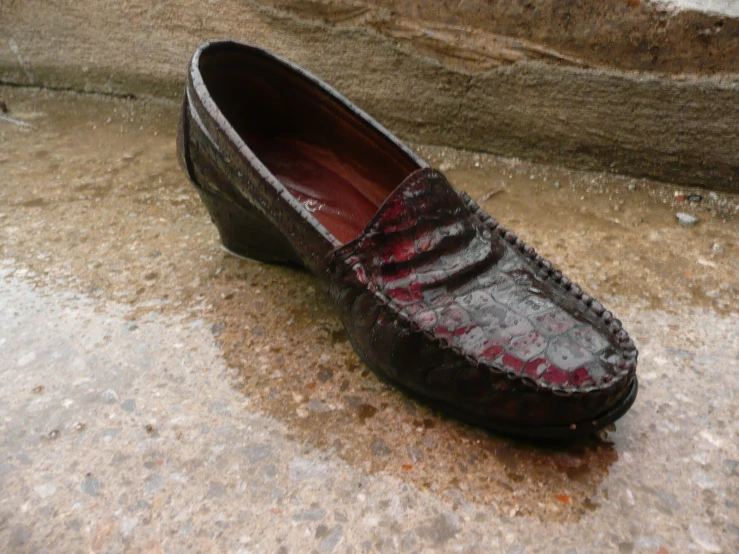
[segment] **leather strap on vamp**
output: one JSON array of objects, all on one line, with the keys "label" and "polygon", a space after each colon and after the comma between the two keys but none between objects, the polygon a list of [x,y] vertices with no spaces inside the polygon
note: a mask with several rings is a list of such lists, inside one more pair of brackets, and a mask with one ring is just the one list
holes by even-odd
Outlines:
[{"label": "leather strap on vamp", "polygon": [[604,328],[557,283],[540,277],[533,263],[514,245],[490,229],[439,172],[426,168],[414,172],[391,194],[359,237],[335,251],[331,264],[361,287],[367,288],[414,328],[467,358],[474,364],[542,388],[564,393],[588,392],[609,387],[626,377],[625,360],[617,339]]}]

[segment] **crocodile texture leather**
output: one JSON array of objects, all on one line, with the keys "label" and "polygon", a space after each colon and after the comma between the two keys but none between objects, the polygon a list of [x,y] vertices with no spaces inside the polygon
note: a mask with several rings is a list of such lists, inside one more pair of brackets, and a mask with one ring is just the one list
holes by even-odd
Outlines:
[{"label": "crocodile texture leather", "polygon": [[369,226],[359,238],[337,250],[333,258],[350,267],[357,284],[368,288],[415,328],[469,359],[475,365],[481,364],[515,379],[524,379],[535,386],[569,393],[593,391],[628,377],[629,373],[621,346],[606,324],[595,325],[585,316],[588,306],[579,306],[561,286],[540,276],[534,263],[497,233],[493,233],[468,207],[442,174],[430,169],[422,169],[411,175],[384,204]]},{"label": "crocodile texture leather", "polygon": [[540,267],[535,254],[507,232],[496,232],[498,225],[465,196],[457,192],[438,171],[423,168],[410,176],[386,201],[361,236],[335,251],[330,265],[336,286],[332,290],[347,327],[352,330],[363,357],[387,376],[416,391],[484,417],[494,415],[501,420],[538,425],[564,424],[595,415],[626,393],[634,373],[636,354],[632,342],[623,340],[620,325],[607,316],[605,320]]},{"label": "crocodile texture leather", "polygon": [[[478,207],[466,194],[456,191],[444,176],[413,155],[418,167],[387,197],[360,235],[342,245],[255,156],[214,102],[199,72],[198,57],[212,47],[206,43],[193,57],[178,137],[178,149],[181,165],[198,189],[226,245],[240,254],[270,260],[286,260],[303,265],[316,275],[334,301],[356,352],[373,371],[426,401],[461,418],[490,428],[535,437],[571,437],[589,433],[619,418],[633,403],[637,388],[635,373],[638,354],[633,342],[613,315],[513,234]],[[380,125],[317,79],[276,56],[271,58],[314,84],[329,99],[346,107],[347,113],[409,152]],[[260,56],[272,56],[252,46],[222,42],[212,48],[258,51]]]}]

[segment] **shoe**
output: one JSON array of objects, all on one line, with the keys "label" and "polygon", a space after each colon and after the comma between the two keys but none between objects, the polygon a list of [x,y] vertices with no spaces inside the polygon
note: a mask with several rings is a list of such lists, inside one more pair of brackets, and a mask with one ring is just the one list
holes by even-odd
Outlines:
[{"label": "shoe", "polygon": [[378,123],[322,81],[284,59],[252,45],[220,40],[199,46],[191,61],[178,134],[178,156],[182,167],[197,188],[226,249],[238,255],[263,261],[297,264],[314,273],[335,304],[354,348],[369,369],[445,413],[499,432],[537,438],[568,438],[588,435],[621,417],[632,405],[637,393],[637,349],[618,319],[461,192]]}]

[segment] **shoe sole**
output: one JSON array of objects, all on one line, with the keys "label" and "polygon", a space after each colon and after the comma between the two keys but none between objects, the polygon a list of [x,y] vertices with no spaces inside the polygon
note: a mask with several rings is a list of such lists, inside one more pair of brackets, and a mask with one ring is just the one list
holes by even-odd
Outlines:
[{"label": "shoe sole", "polygon": [[559,426],[524,426],[505,423],[496,423],[484,418],[475,416],[465,412],[447,403],[429,398],[388,377],[382,372],[374,367],[351,340],[354,349],[364,364],[382,381],[392,385],[417,401],[430,407],[435,410],[459,420],[494,432],[519,438],[550,440],[572,440],[588,437],[621,418],[632,406],[637,396],[638,390],[638,379],[634,376],[629,390],[621,396],[617,404],[594,418]]}]

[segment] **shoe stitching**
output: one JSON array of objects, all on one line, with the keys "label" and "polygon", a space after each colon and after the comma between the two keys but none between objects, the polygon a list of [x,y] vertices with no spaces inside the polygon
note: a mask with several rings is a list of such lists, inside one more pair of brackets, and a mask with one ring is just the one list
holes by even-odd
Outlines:
[{"label": "shoe stitching", "polygon": [[[341,260],[356,276],[356,280],[414,330],[421,333],[429,340],[439,344],[440,348],[454,352],[464,358],[472,365],[476,367],[482,366],[499,375],[504,374],[511,380],[524,383],[533,382],[540,389],[550,390],[555,394],[570,396],[595,392],[603,392],[613,387],[632,373],[636,366],[637,352],[632,341],[617,319],[598,302],[588,295],[583,293],[581,288],[570,281],[547,260],[543,258],[513,233],[506,229],[485,212],[465,192],[458,192],[460,198],[473,215],[490,231],[496,233],[538,265],[540,277],[547,279],[551,278],[609,326],[609,330],[617,339],[619,346],[623,351],[619,356],[619,361],[613,364],[617,372],[608,379],[604,378],[590,386],[584,387],[567,386],[563,387],[534,379],[512,371],[507,371],[485,362],[480,361],[477,357],[451,345],[445,340],[434,335],[432,331],[423,329],[413,321],[407,311],[382,291],[382,287],[373,280],[358,256],[350,249],[341,248],[334,251],[332,258]],[[426,177],[423,173],[408,182],[409,186]],[[483,234],[484,238],[490,240],[492,236]]]}]

